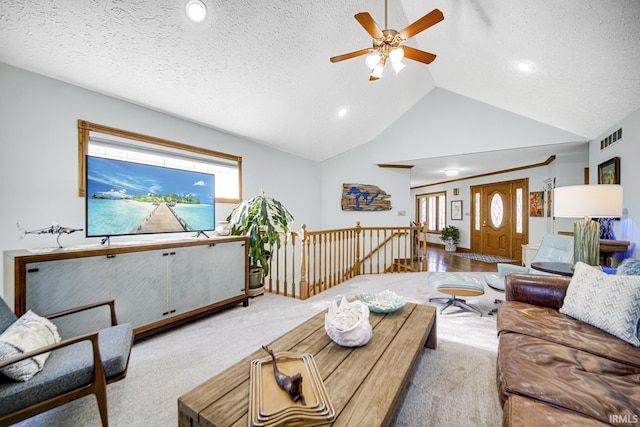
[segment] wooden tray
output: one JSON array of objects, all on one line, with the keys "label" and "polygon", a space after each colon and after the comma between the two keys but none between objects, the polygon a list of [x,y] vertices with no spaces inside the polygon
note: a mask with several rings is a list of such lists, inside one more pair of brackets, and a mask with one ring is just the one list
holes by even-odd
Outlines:
[{"label": "wooden tray", "polygon": [[299,402],[294,402],[287,393],[277,385],[273,372],[272,359],[268,357],[251,362],[249,400],[249,427],[268,427],[277,425],[296,426],[309,426],[324,425],[330,423],[335,416],[335,410],[330,401],[312,355],[308,354],[304,355],[288,352],[280,352],[276,354],[278,369],[286,375],[292,375],[299,371],[303,377],[302,386],[302,392],[305,397],[306,406]]}]

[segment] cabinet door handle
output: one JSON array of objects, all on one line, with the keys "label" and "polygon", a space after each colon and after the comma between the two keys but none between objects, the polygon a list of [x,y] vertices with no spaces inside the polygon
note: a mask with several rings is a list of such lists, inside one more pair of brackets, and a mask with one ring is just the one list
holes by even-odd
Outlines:
[{"label": "cabinet door handle", "polygon": [[167,312],[163,312],[162,315],[165,316],[169,314],[168,310]]},{"label": "cabinet door handle", "polygon": [[31,273],[38,272],[39,270],[39,268],[31,268],[26,270],[28,271],[26,272]]},{"label": "cabinet door handle", "polygon": [[169,256],[169,253],[163,253],[162,256]]},{"label": "cabinet door handle", "polygon": [[175,252],[170,252],[170,255],[174,255],[177,253]]},{"label": "cabinet door handle", "polygon": [[111,259],[116,257],[116,255],[112,254],[106,256],[107,259]]},{"label": "cabinet door handle", "polygon": [[174,310],[171,310],[170,313],[175,313],[176,312],[175,308]]}]

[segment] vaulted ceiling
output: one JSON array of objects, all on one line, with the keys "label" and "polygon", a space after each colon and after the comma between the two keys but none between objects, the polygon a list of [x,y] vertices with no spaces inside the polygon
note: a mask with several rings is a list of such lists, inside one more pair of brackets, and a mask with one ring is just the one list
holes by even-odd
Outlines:
[{"label": "vaulted ceiling", "polygon": [[[0,6],[0,61],[199,123],[319,162],[373,140],[436,87],[503,109],[591,140],[640,106],[640,0],[597,1],[593,0],[438,0],[432,1],[388,0],[388,27],[400,30],[437,7],[446,19],[409,40],[406,44],[438,55],[430,66],[408,60],[405,69],[395,76],[389,66],[381,80],[369,83],[363,57],[332,64],[329,57],[371,46],[371,38],[353,17],[358,12],[368,11],[380,26],[384,27],[384,0],[308,1],[203,0],[210,14],[202,24],[191,23],[184,15],[185,0],[3,0]],[[523,74],[515,66],[518,61],[529,61],[535,70]],[[345,117],[337,117],[339,108],[346,108]]]}]

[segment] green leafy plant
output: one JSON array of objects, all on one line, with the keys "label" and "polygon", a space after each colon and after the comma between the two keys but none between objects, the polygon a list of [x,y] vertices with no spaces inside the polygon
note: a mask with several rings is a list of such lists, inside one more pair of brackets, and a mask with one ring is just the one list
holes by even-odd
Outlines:
[{"label": "green leafy plant", "polygon": [[441,231],[440,239],[445,242],[449,242],[448,241],[457,246],[460,241],[460,230],[456,227],[452,225],[444,227]]},{"label": "green leafy plant", "polygon": [[249,252],[251,269],[257,266],[263,267],[265,276],[269,274],[268,260],[270,255],[269,247],[275,245],[279,249],[281,244],[279,230],[289,234],[289,226],[294,220],[293,216],[281,202],[265,196],[263,189],[261,194],[245,200],[240,203],[235,207],[227,218],[232,235],[245,235],[249,237],[250,248]]}]

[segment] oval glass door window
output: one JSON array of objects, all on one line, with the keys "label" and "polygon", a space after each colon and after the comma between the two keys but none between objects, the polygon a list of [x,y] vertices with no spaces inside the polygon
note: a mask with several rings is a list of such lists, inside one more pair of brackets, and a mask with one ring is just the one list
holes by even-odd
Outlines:
[{"label": "oval glass door window", "polygon": [[490,210],[491,212],[491,218],[492,224],[494,228],[498,228],[502,224],[504,211],[503,201],[499,194],[494,194],[491,200]]}]

